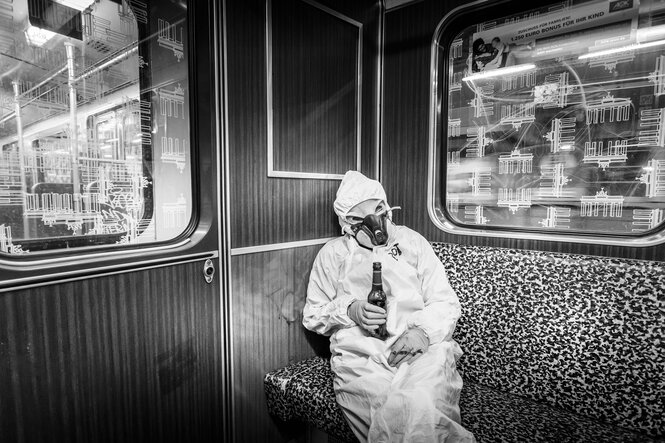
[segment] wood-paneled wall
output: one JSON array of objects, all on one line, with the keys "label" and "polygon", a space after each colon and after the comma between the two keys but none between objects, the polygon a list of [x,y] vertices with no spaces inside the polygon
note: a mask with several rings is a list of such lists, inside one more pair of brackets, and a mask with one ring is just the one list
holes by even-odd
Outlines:
[{"label": "wood-paneled wall", "polygon": [[267,372],[314,355],[329,355],[328,339],[305,330],[302,324],[302,310],[305,304],[307,284],[312,263],[320,246],[300,248],[237,256],[232,258],[232,297],[233,317],[232,321],[234,356],[233,364],[234,372],[235,426],[236,442],[275,442],[304,438],[304,427],[298,423],[281,423],[268,415],[263,387],[263,377]]},{"label": "wood-paneled wall", "polygon": [[340,174],[357,167],[357,156],[360,110],[357,105],[359,96],[362,92],[362,84],[358,75],[362,67],[359,62],[362,28],[341,15],[335,15],[312,4],[299,0],[281,0],[271,2],[272,56],[272,85],[274,160],[274,170],[294,172]]},{"label": "wood-paneled wall", "polygon": [[211,285],[204,282],[202,261],[0,294],[0,441],[13,442],[222,441],[223,371],[218,277]]},{"label": "wood-paneled wall", "polygon": [[[339,227],[331,206],[340,181],[267,177],[267,136],[266,31],[266,0],[227,0],[226,18],[229,125],[229,137],[232,247],[236,248],[335,236],[339,234]],[[363,24],[361,138],[362,172],[374,176],[376,158],[378,113],[377,104],[378,54],[380,3],[370,0],[340,1],[324,0],[319,3]],[[309,130],[309,135],[299,140],[300,145],[290,150],[282,144],[279,148],[279,164],[300,164],[302,151],[312,144],[334,146],[341,140],[349,138],[348,124],[337,127],[329,125],[325,132],[317,132],[315,138]],[[304,84],[284,82],[280,84],[279,97],[303,96],[301,89],[306,87],[315,89],[319,87],[315,81]],[[305,165],[319,170],[339,169],[338,156],[331,156],[329,165]],[[293,63],[291,70],[300,70],[296,60],[280,60],[279,69],[281,76],[288,72],[288,63]],[[295,8],[293,20],[308,20],[308,8]],[[329,34],[326,39],[334,39],[335,25],[318,30]],[[351,63],[352,58],[346,57],[339,63]],[[318,67],[310,65],[309,71],[314,73]],[[328,61],[319,68],[327,70]],[[341,20],[339,26],[349,26]],[[323,156],[316,161],[328,161]],[[280,121],[276,115],[275,123]]]},{"label": "wood-paneled wall", "polygon": [[[327,51],[320,47],[317,57],[286,57],[289,53],[316,50],[315,46],[333,44],[341,31],[345,33],[344,47],[353,48],[355,27],[329,12],[339,13],[362,25],[362,107],[356,110],[361,115],[361,171],[375,177],[379,113],[377,105],[381,4],[373,0],[316,0],[318,4],[333,11],[325,12],[301,0],[272,1],[273,17],[295,24],[300,20],[320,23],[287,33],[282,22],[273,26],[273,40],[274,70],[278,77],[272,92],[275,103],[274,124],[281,125],[275,132],[275,168],[296,171],[340,173],[350,165],[355,169],[356,120],[353,114],[354,89],[360,85],[348,82],[357,66],[355,50],[350,56],[338,52],[339,46]],[[226,14],[230,181],[230,210],[232,249],[336,236],[341,233],[332,206],[340,180],[268,178],[267,150],[268,146],[266,51],[266,0],[226,0]],[[281,424],[268,415],[262,381],[266,372],[310,356],[327,352],[328,340],[305,331],[301,322],[309,271],[320,245],[301,248],[234,256],[232,260],[232,332],[234,379],[234,417],[236,441],[269,442],[296,440],[303,441],[307,436],[303,424]],[[332,122],[320,119],[319,112],[329,117]],[[301,32],[320,33],[309,37]]]},{"label": "wood-paneled wall", "polygon": [[437,25],[446,14],[467,2],[455,1],[425,0],[390,11],[385,14],[385,54],[383,76],[384,91],[383,98],[382,151],[382,180],[391,204],[402,206],[402,211],[395,212],[395,218],[398,223],[414,228],[430,240],[472,245],[525,249],[665,261],[665,249],[661,246],[642,248],[633,248],[575,243],[476,237],[446,234],[435,226],[429,218],[427,208],[427,188],[429,121],[430,55],[431,42]]}]

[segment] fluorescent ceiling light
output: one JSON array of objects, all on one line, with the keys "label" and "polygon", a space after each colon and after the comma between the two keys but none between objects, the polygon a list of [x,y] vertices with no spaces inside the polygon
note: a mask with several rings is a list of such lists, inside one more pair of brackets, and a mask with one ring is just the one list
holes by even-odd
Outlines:
[{"label": "fluorescent ceiling light", "polygon": [[54,2],[64,5],[77,10],[82,11],[86,10],[89,6],[95,2],[95,0],[54,0]]},{"label": "fluorescent ceiling light", "polygon": [[659,25],[657,26],[652,26],[648,28],[644,28],[638,29],[636,34],[636,38],[638,42],[642,42],[646,40],[650,40],[656,37],[662,37],[665,33],[665,25]]},{"label": "fluorescent ceiling light", "polygon": [[41,47],[49,40],[54,37],[56,33],[43,29],[34,26],[30,26],[25,30],[25,35],[30,45]]},{"label": "fluorescent ceiling light", "polygon": [[493,77],[506,75],[513,74],[533,69],[536,67],[534,64],[524,64],[520,65],[494,69],[471,75],[463,78],[462,81],[473,81],[479,79],[489,78]]},{"label": "fluorescent ceiling light", "polygon": [[650,42],[642,43],[638,43],[611,49],[604,50],[580,55],[577,59],[585,59],[590,58],[601,57],[622,52],[661,45],[665,44],[665,40],[658,40]]}]

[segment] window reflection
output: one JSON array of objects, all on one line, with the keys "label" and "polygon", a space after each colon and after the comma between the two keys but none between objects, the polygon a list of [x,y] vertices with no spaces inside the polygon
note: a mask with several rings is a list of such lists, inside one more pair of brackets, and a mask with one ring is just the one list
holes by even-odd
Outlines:
[{"label": "window reflection", "polygon": [[636,235],[658,228],[665,219],[665,35],[664,6],[657,2],[612,2],[592,0],[560,2],[515,16],[500,18],[464,29],[448,46],[446,150],[446,207],[450,218],[463,225],[609,234]]},{"label": "window reflection", "polygon": [[[162,4],[133,0],[0,0],[0,147],[0,253],[14,254],[40,250],[104,244],[143,243],[173,239],[185,229],[192,212],[189,134],[187,60],[184,45],[186,29],[184,2]],[[162,103],[171,99],[167,111]]]}]

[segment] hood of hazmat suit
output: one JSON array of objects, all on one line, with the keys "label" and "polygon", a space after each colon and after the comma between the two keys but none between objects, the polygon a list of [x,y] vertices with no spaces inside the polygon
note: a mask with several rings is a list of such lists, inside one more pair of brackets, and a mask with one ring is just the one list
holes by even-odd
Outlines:
[{"label": "hood of hazmat suit", "polygon": [[[410,442],[421,441],[474,442],[473,435],[461,426],[458,402],[462,381],[456,369],[455,362],[462,352],[452,336],[461,311],[458,299],[449,283],[443,265],[426,239],[412,229],[387,222],[390,226],[387,244],[370,249],[361,246],[355,239],[347,216],[354,206],[369,199],[381,200],[389,210],[384,189],[378,181],[369,179],[357,171],[348,171],[340,184],[334,205],[344,235],[327,243],[319,252],[312,267],[302,322],[306,328],[330,337],[331,366],[335,374],[334,385],[336,397],[354,433],[361,442]],[[348,307],[355,299],[366,300],[371,289],[373,262],[381,262],[383,286],[387,296],[387,329],[389,337],[383,340],[373,337],[348,316]],[[430,339],[429,350],[416,360],[393,368],[387,363],[391,347],[404,331],[414,327],[421,328]]]},{"label": "hood of hazmat suit", "polygon": [[351,224],[346,219],[348,212],[355,206],[367,200],[374,199],[383,201],[387,209],[388,207],[385,190],[379,182],[368,178],[361,173],[356,171],[348,171],[344,177],[337,192],[335,201],[333,206],[343,233],[353,234],[350,229]]}]

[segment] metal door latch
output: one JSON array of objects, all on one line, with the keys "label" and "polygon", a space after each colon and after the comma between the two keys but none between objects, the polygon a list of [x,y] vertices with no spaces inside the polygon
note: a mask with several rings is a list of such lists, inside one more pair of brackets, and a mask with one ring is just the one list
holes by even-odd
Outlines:
[{"label": "metal door latch", "polygon": [[210,284],[213,280],[213,277],[215,273],[215,269],[212,260],[208,259],[207,259],[204,264],[203,272],[206,282]]}]

